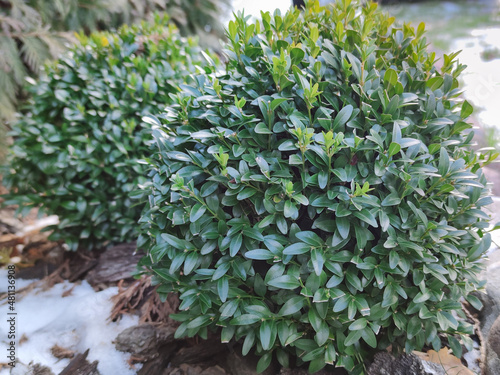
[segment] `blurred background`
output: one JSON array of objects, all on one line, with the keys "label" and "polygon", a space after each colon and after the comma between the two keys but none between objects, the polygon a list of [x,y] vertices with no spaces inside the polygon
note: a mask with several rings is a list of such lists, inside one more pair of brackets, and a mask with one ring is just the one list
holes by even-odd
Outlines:
[{"label": "blurred background", "polygon": [[[27,97],[23,89],[26,79],[36,79],[45,61],[58,57],[75,39],[75,32],[88,34],[97,30],[112,30],[123,24],[132,24],[148,18],[156,11],[169,13],[183,35],[197,35],[202,45],[220,50],[220,41],[224,39],[224,26],[232,16],[232,12],[242,11],[256,18],[260,17],[260,11],[273,11],[278,8],[283,12],[293,4],[292,0],[45,0],[0,0],[0,115],[5,129]],[[429,46],[438,56],[455,51],[461,51],[459,56],[460,62],[468,66],[462,77],[465,98],[476,107],[472,121],[479,127],[477,141],[481,147],[500,147],[500,0],[436,1],[402,1],[386,0],[381,5],[383,9],[396,17],[399,22],[409,22],[416,26],[425,21]],[[5,132],[0,134],[0,154],[6,151]],[[320,0],[321,5],[327,4],[329,0]]]}]

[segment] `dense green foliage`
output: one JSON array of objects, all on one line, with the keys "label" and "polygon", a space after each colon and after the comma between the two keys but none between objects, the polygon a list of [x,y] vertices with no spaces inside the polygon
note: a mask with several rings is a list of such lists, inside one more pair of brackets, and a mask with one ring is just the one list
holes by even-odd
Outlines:
[{"label": "dense green foliage", "polygon": [[74,250],[80,245],[90,248],[110,242],[136,240],[136,229],[142,206],[136,206],[128,195],[145,181],[145,166],[137,161],[148,154],[150,136],[147,124],[141,122],[141,116],[161,111],[171,101],[170,94],[179,92],[178,85],[184,82],[202,58],[194,40],[181,38],[175,26],[168,24],[168,18],[157,16],[154,23],[122,28],[116,33],[96,33],[88,37],[80,36],[80,42],[69,54],[47,67],[46,74],[29,90],[33,97],[27,111],[13,127],[12,157],[8,160],[11,173],[4,178],[4,184],[12,191],[7,203],[19,204],[24,211],[39,206],[45,213],[59,215],[60,223],[50,238],[57,240],[62,239]]},{"label": "dense green foliage", "polygon": [[363,373],[363,363],[371,353],[389,346],[410,352],[427,344],[439,350],[443,332],[456,355],[460,356],[460,341],[469,346],[471,329],[461,318],[461,297],[479,308],[480,302],[468,293],[480,286],[476,277],[481,256],[489,248],[490,236],[486,232],[488,217],[481,208],[491,202],[480,166],[489,162],[489,156],[474,154],[469,148],[473,135],[465,121],[473,108],[461,99],[457,78],[464,67],[455,61],[456,54],[445,56],[441,69],[435,66],[435,54],[427,52],[423,27],[398,26],[371,3],[361,5],[342,0],[325,9],[311,1],[304,12],[265,13],[261,22],[249,23],[240,15],[228,25],[227,70],[197,76],[195,85],[187,87],[153,130],[159,157],[152,160],[149,207],[141,220],[144,230],[138,245],[150,249],[142,265],[155,275],[159,293],[178,292],[181,300],[177,336],[207,335],[207,330],[222,327],[222,341],[242,340],[244,354],[253,349],[261,356],[257,369],[266,369],[274,354],[285,367],[291,358],[299,364],[307,361],[312,372],[332,363],[356,374]]}]

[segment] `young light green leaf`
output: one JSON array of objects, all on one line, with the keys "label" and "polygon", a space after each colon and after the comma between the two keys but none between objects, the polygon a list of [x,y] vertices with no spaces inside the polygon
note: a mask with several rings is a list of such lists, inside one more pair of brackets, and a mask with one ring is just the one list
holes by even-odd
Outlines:
[{"label": "young light green leaf", "polygon": [[394,69],[390,68],[388,69],[387,69],[384,75],[384,82],[391,84],[390,85],[394,86],[396,85],[398,81],[398,77],[397,73]]},{"label": "young light green leaf", "polygon": [[466,100],[465,100],[462,105],[461,113],[460,116],[462,119],[466,119],[467,118],[472,114],[473,110],[473,108],[471,104]]},{"label": "young light green leaf", "polygon": [[389,157],[391,157],[395,155],[400,152],[401,148],[401,147],[398,143],[392,142],[389,147],[388,153],[389,155]]}]

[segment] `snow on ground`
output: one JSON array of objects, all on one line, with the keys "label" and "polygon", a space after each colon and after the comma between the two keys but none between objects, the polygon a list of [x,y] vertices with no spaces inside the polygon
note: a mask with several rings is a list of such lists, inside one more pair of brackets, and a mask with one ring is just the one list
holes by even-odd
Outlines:
[{"label": "snow on ground", "polygon": [[473,342],[473,350],[468,352],[464,353],[463,358],[466,360],[467,364],[467,368],[468,368],[475,374],[481,374],[481,369],[479,365],[479,364],[481,360],[481,349],[478,343],[474,341]]},{"label": "snow on ground", "polygon": [[[117,287],[109,288],[100,292],[95,292],[87,282],[83,281],[80,285],[67,282],[57,284],[49,290],[43,291],[39,288],[32,291],[16,302],[15,306],[16,316],[16,334],[18,362],[27,364],[31,362],[49,366],[55,374],[60,372],[70,363],[69,359],[57,359],[51,353],[50,349],[55,345],[81,353],[90,348],[87,360],[91,362],[99,360],[98,369],[102,375],[130,375],[135,374],[139,366],[134,370],[126,363],[130,355],[116,351],[112,342],[120,332],[138,322],[138,317],[124,316],[120,322],[111,322],[107,320],[112,308],[111,297],[117,293]],[[8,362],[5,357],[8,349],[7,340],[8,325],[7,321],[8,305],[2,304],[0,310],[0,362]],[[0,370],[0,375],[9,375],[10,368]],[[6,278],[2,270],[0,280],[4,280],[1,284],[6,284]],[[17,289],[21,288],[21,280],[16,280]],[[25,335],[26,341],[19,343],[19,339]],[[62,296],[66,291],[67,297]]]},{"label": "snow on ground", "polygon": [[[0,293],[6,293],[8,289],[8,282],[7,284],[8,276],[8,270],[6,269],[0,269]],[[33,280],[16,279],[16,289],[18,290],[27,286],[33,282],[35,280]],[[1,314],[1,309],[6,307],[0,305],[0,312]],[[2,362],[2,358],[0,356],[0,363]]]}]

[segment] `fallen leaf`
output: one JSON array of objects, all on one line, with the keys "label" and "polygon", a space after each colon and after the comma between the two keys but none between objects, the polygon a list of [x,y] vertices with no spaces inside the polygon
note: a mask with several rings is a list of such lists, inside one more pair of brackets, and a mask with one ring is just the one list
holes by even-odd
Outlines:
[{"label": "fallen leaf", "polygon": [[24,342],[28,341],[28,338],[24,333],[19,340],[19,345],[23,344]]},{"label": "fallen leaf", "polygon": [[66,358],[73,358],[75,354],[75,352],[71,350],[61,347],[60,346],[56,344],[51,349],[51,353],[52,353],[54,357],[61,359]]},{"label": "fallen leaf", "polygon": [[452,351],[448,348],[444,347],[438,352],[431,350],[425,353],[416,351],[412,353],[416,355],[422,360],[435,363],[442,366],[447,375],[474,375],[476,374],[462,364],[460,359],[450,353]]},{"label": "fallen leaf", "polygon": [[63,292],[61,296],[64,298],[65,297],[67,297],[71,295],[76,285],[75,283],[71,288]]}]

